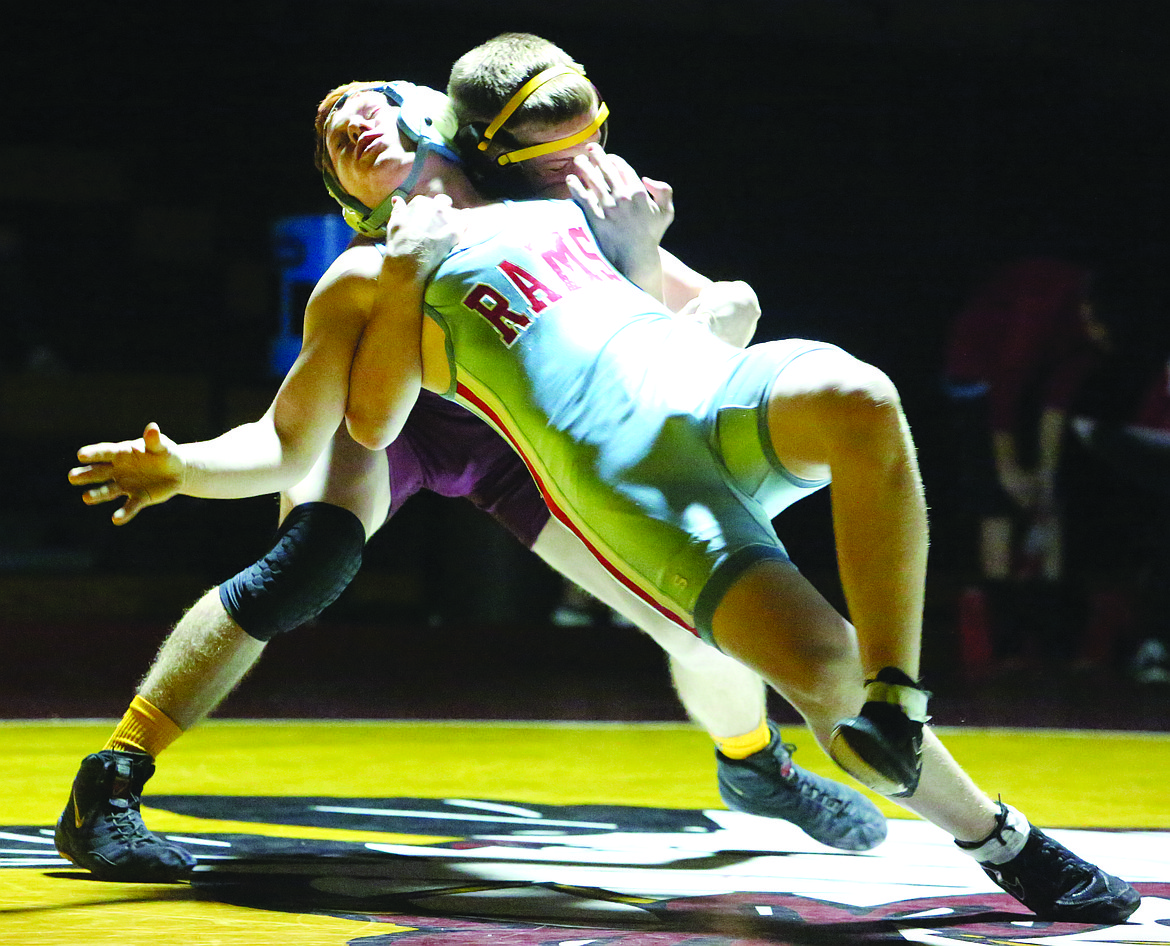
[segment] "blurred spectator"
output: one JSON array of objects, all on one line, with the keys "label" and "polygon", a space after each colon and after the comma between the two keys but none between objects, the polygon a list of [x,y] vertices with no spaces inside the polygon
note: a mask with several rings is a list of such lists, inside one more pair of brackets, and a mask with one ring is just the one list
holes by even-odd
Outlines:
[{"label": "blurred spectator", "polygon": [[1002,267],[975,291],[954,322],[946,355],[945,380],[955,426],[956,486],[958,511],[977,522],[980,583],[962,593],[960,629],[968,671],[977,675],[996,660],[1054,654],[1068,641],[1068,602],[1061,586],[1064,575],[1064,527],[1058,476],[1069,408],[1109,346],[1109,332],[1094,303],[1093,274],[1082,266],[1055,257],[1025,258]]},{"label": "blurred spectator", "polygon": [[1158,303],[1138,303],[1135,314],[1139,316],[1120,343],[1093,414],[1075,418],[1073,426],[1096,460],[1096,478],[1113,489],[1103,501],[1109,521],[1097,525],[1121,533],[1101,540],[1109,565],[1125,577],[1120,586],[1099,588],[1088,637],[1086,659],[1097,663],[1123,656],[1132,679],[1141,684],[1170,684],[1170,332],[1164,312]]}]

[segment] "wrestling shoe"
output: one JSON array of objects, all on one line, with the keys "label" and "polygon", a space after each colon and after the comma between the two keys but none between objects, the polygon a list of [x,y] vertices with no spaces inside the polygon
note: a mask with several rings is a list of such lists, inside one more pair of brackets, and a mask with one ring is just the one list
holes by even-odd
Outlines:
[{"label": "wrestling shoe", "polygon": [[793,745],[782,742],[778,728],[769,721],[771,740],[765,748],[743,759],[731,759],[716,749],[718,783],[721,797],[730,810],[789,821],[820,843],[843,850],[862,851],[871,849],[886,839],[887,821],[876,806],[858,792],[846,786],[805,771],[792,762]]},{"label": "wrestling shoe", "polygon": [[[1028,822],[1018,812],[1001,803],[1001,811],[992,834],[984,842],[956,844],[974,855],[989,878],[1039,917],[1046,920],[1108,925],[1122,924],[1140,905],[1140,895],[1131,885],[1077,856]],[[983,858],[996,859],[997,848],[1005,854],[1018,847],[1016,853],[1002,863],[991,863]],[[1019,837],[1026,839],[1020,847]]]},{"label": "wrestling shoe", "polygon": [[859,715],[839,721],[832,734],[829,750],[831,757],[850,775],[879,794],[890,797],[909,797],[916,791],[921,772],[922,728],[929,718],[925,711],[930,694],[897,668],[887,667],[866,683],[866,700]]},{"label": "wrestling shoe", "polygon": [[133,882],[172,882],[189,873],[197,860],[182,848],[165,843],[147,829],[140,814],[140,797],[143,786],[155,771],[154,761],[145,753],[104,750],[85,757],[74,780],[69,801],[56,826],[55,841],[58,852],[77,866],[87,869],[100,879]]}]

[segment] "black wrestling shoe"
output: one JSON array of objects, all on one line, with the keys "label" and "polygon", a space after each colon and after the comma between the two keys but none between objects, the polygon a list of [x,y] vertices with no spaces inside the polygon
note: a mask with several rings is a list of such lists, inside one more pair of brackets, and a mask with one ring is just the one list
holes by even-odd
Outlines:
[{"label": "black wrestling shoe", "polygon": [[165,843],[147,829],[140,814],[140,797],[143,786],[155,771],[154,761],[145,753],[104,750],[84,758],[74,781],[69,801],[56,826],[55,841],[58,852],[77,866],[87,869],[100,879],[130,882],[171,882],[189,874],[197,860],[182,848]]},{"label": "black wrestling shoe", "polygon": [[866,700],[859,715],[842,720],[835,727],[830,742],[830,756],[847,772],[863,784],[882,795],[890,797],[910,797],[917,788],[921,772],[922,728],[927,720],[926,707],[929,694],[898,668],[886,667],[866,684]]},{"label": "black wrestling shoe", "polygon": [[789,821],[820,843],[843,850],[862,851],[871,849],[886,839],[887,821],[876,806],[858,792],[846,786],[803,770],[792,762],[791,754],[796,747],[782,742],[778,728],[769,721],[771,739],[767,747],[743,759],[732,759],[716,750],[718,784],[722,800],[730,810]]},{"label": "black wrestling shoe", "polygon": [[1005,864],[980,864],[988,877],[1039,917],[1046,920],[1108,925],[1122,924],[1140,905],[1140,895],[1131,885],[1080,858],[1033,826],[1022,851]]}]

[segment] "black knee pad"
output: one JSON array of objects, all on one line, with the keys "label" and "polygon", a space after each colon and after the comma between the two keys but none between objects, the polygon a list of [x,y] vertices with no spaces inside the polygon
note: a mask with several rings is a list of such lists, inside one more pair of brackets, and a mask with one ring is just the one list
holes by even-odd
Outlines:
[{"label": "black knee pad", "polygon": [[360,568],[366,535],[360,519],[350,511],[327,503],[315,502],[295,507],[284,520],[272,550],[260,560],[219,586],[220,600],[228,613],[251,637],[266,642],[277,634],[291,630],[315,618],[342,593]]}]

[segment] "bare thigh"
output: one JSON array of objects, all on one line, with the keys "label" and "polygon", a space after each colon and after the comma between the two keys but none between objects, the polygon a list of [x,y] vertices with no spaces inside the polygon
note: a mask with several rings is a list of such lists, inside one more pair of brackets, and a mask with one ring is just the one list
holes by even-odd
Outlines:
[{"label": "bare thigh", "polygon": [[812,349],[802,354],[785,367],[776,378],[769,392],[767,410],[768,426],[776,456],[788,471],[801,478],[817,480],[830,476],[830,461],[853,437],[866,435],[871,417],[866,409],[870,404],[897,403],[897,392],[881,371],[836,347]]},{"label": "bare thigh", "polygon": [[718,654],[694,634],[671,621],[625,587],[607,571],[575,534],[554,517],[543,528],[533,546],[533,551],[558,572],[633,622],[656,641],[668,653],[688,664],[708,654]]}]

